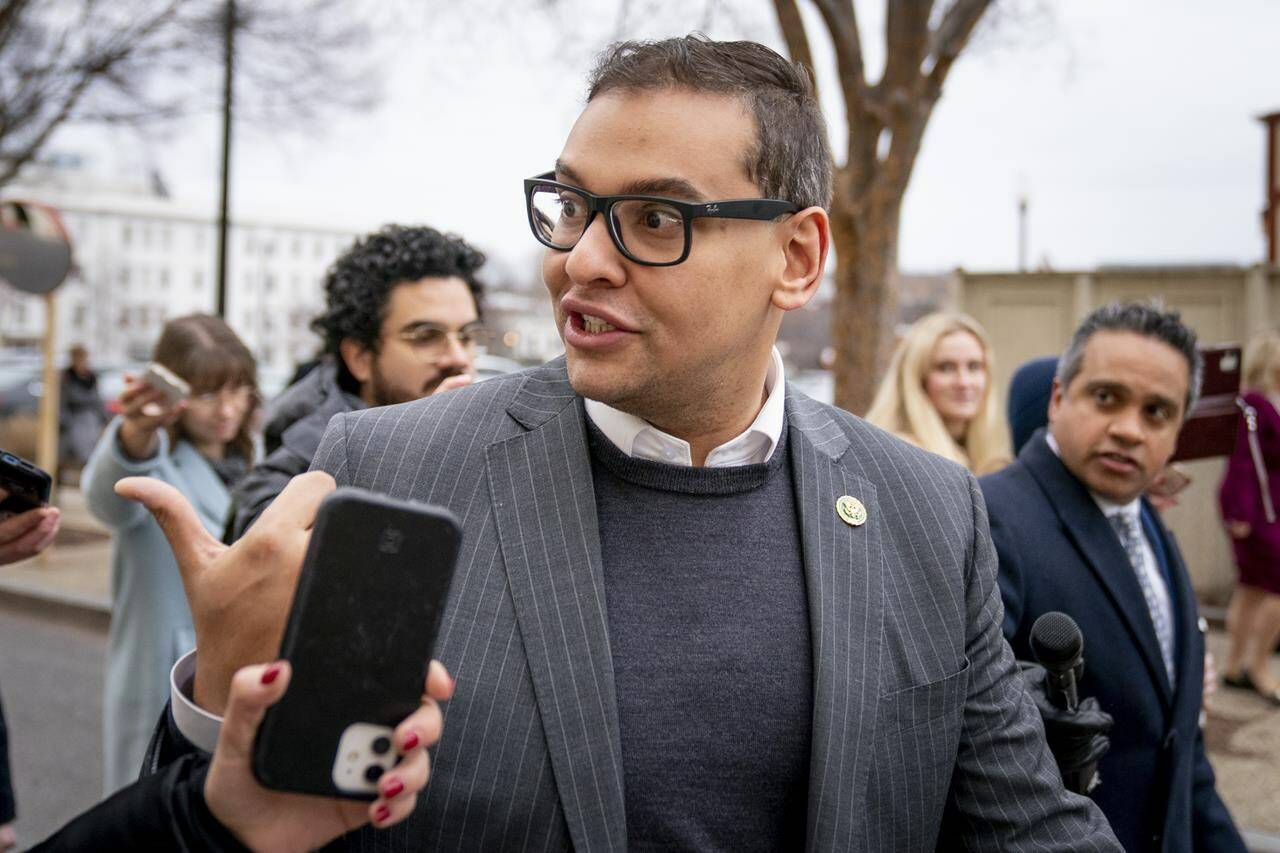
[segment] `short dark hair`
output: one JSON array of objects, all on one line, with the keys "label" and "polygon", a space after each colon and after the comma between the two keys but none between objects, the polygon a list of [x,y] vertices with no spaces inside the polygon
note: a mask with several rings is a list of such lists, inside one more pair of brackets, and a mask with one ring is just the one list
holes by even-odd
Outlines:
[{"label": "short dark hair", "polygon": [[326,350],[341,362],[340,344],[345,339],[352,339],[371,351],[378,351],[379,334],[390,293],[398,285],[428,277],[459,277],[467,284],[479,313],[482,309],[483,289],[475,274],[486,260],[484,255],[457,236],[444,234],[427,226],[385,225],[382,229],[360,239],[334,262],[327,272],[324,284],[326,303],[324,312],[312,321],[311,326],[324,340]]},{"label": "short dark hair", "polygon": [[[248,348],[221,317],[203,314],[193,314],[172,319],[165,323],[150,358],[187,382],[193,394],[215,392],[228,385],[251,387],[254,392],[250,408],[246,412],[236,435],[230,443],[245,460],[252,460],[254,455],[254,415],[259,406],[256,361]],[[180,419],[166,428],[172,442],[186,435]]]},{"label": "short dark hair", "polygon": [[687,36],[656,41],[626,41],[613,44],[601,54],[589,78],[588,101],[611,91],[639,91],[674,88],[740,97],[750,108],[756,124],[756,140],[747,152],[746,173],[765,197],[790,201],[803,208],[812,206],[829,207],[832,195],[832,161],[826,127],[809,72],[801,65],[788,60],[769,48],[751,41],[715,41],[696,33]]},{"label": "short dark hair", "polygon": [[1067,349],[1059,361],[1055,378],[1064,390],[1080,372],[1085,346],[1089,339],[1098,332],[1130,332],[1154,339],[1166,344],[1181,354],[1188,363],[1189,381],[1183,418],[1188,414],[1198,398],[1203,375],[1203,358],[1197,348],[1197,337],[1194,331],[1181,321],[1179,313],[1174,310],[1164,310],[1153,304],[1112,302],[1094,310],[1076,329]]}]

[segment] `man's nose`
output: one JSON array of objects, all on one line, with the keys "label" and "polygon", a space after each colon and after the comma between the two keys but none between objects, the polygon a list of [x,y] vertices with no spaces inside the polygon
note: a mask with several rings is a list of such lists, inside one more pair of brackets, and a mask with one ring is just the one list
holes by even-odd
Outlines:
[{"label": "man's nose", "polygon": [[1141,415],[1138,407],[1126,407],[1114,415],[1110,421],[1108,432],[1111,437],[1126,444],[1137,444],[1142,442],[1145,434],[1142,426]]},{"label": "man's nose", "polygon": [[469,368],[473,360],[473,350],[463,344],[458,334],[449,334],[446,340],[446,346],[437,359],[438,363],[453,366],[461,365]]},{"label": "man's nose", "polygon": [[622,256],[611,238],[605,214],[595,216],[575,246],[569,250],[565,263],[565,271],[573,283],[581,285],[620,286],[625,280],[625,270]]}]

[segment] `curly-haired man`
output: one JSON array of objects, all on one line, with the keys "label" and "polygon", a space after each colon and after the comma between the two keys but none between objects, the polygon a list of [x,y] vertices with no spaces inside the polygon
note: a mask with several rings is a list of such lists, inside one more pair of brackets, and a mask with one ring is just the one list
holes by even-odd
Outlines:
[{"label": "curly-haired man", "polygon": [[481,286],[475,275],[485,261],[484,255],[461,239],[428,227],[389,225],[359,240],[329,268],[324,284],[327,305],[311,326],[323,338],[327,359],[271,403],[267,410],[264,433],[266,457],[238,486],[234,495],[234,516],[227,530],[227,542],[238,538],[293,477],[307,470],[330,418],[338,413],[404,402],[461,387],[472,382],[476,344],[481,336]]}]

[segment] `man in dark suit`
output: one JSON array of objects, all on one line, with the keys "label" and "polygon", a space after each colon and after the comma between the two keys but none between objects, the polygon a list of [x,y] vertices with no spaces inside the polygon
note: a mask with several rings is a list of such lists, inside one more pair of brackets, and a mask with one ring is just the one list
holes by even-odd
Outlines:
[{"label": "man in dark suit", "polygon": [[[732,850],[1118,850],[1096,805],[1064,791],[1035,709],[1001,633],[995,558],[976,481],[961,469],[790,388],[774,342],[784,313],[804,307],[821,283],[830,241],[831,164],[824,124],[806,72],[759,44],[689,38],[614,46],[594,71],[587,103],[550,173],[526,181],[526,208],[567,355],[535,369],[402,405],[340,415],[331,421],[304,487],[343,485],[445,506],[461,521],[463,544],[435,650],[458,680],[425,799],[400,830],[349,836],[346,849]],[[306,536],[279,534],[266,515],[229,551],[211,541],[176,494],[158,483],[123,486],[155,511],[176,545],[197,628],[195,675],[174,686],[174,724],[199,744],[198,711],[221,713],[232,669],[274,655]],[[316,507],[280,498],[273,518],[307,519]]]},{"label": "man in dark suit", "polygon": [[1173,453],[1180,426],[1197,395],[1202,368],[1193,333],[1174,313],[1143,305],[1113,303],[1095,311],[1078,328],[1057,369],[1049,409],[1049,427],[1033,436],[1010,467],[981,479],[999,562],[1005,634],[1019,658],[1032,658],[1028,636],[1035,619],[1049,611],[1064,611],[1079,623],[1086,641],[1081,697],[1092,696],[1115,718],[1110,751],[1100,762],[1101,785],[1092,793],[1128,851],[1243,851],[1241,839],[1215,788],[1198,721],[1201,708],[1204,647],[1193,590],[1177,545],[1143,494]]}]

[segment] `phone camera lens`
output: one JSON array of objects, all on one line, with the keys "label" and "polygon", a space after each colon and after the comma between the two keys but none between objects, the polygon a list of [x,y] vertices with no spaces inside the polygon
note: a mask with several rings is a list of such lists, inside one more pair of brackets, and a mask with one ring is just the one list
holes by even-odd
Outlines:
[{"label": "phone camera lens", "polygon": [[372,751],[378,755],[385,755],[391,748],[391,740],[385,736],[381,736],[372,741]]},{"label": "phone camera lens", "polygon": [[376,783],[384,773],[384,769],[382,766],[375,764],[371,764],[366,767],[364,774],[365,779],[371,783]]}]

